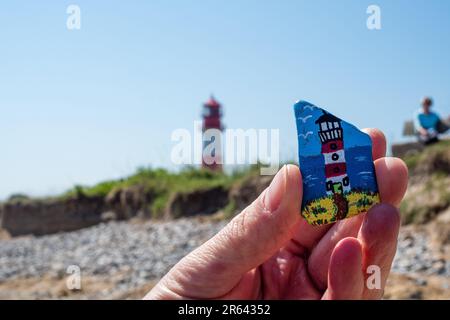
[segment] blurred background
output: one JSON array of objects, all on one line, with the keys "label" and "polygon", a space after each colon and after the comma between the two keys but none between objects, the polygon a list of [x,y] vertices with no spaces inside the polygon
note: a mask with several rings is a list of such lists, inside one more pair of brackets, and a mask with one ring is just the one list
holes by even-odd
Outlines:
[{"label": "blurred background", "polygon": [[[0,64],[0,258],[0,298],[30,298],[111,299],[140,298],[180,258],[218,231],[230,217],[250,203],[270,182],[272,176],[261,176],[257,165],[225,166],[214,171],[196,164],[190,166],[174,164],[171,158],[173,131],[182,128],[195,132],[194,121],[205,121],[205,105],[220,104],[222,125],[227,128],[258,129],[279,129],[279,156],[282,163],[297,161],[297,137],[292,106],[297,99],[307,100],[362,128],[375,126],[385,133],[390,153],[403,158],[410,168],[410,186],[401,210],[403,218],[398,250],[385,298],[428,299],[433,298],[450,299],[450,250],[450,141],[442,134],[439,142],[426,146],[417,142],[411,122],[423,96],[433,97],[433,108],[445,121],[450,113],[450,2],[443,0],[421,1],[322,1],[156,1],[78,1],[3,2],[0,12],[0,37],[2,44]],[[373,4],[379,8],[380,28],[372,29],[367,26],[374,13],[366,11]]]}]

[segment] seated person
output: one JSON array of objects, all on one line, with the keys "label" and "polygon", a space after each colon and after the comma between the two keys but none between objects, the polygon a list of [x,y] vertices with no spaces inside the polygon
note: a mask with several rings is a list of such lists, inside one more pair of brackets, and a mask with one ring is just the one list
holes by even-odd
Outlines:
[{"label": "seated person", "polygon": [[425,144],[430,144],[438,141],[438,135],[441,133],[445,133],[450,127],[442,121],[437,113],[431,111],[431,107],[433,103],[432,99],[426,96],[422,101],[422,109],[417,110],[414,116],[414,126],[416,131],[418,135],[419,141]]}]

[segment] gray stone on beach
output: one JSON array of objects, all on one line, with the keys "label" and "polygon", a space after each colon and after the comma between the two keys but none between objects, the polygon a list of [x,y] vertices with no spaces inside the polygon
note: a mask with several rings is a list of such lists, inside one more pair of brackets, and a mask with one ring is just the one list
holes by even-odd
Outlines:
[{"label": "gray stone on beach", "polygon": [[181,219],[169,222],[147,222],[140,224],[125,222],[109,222],[73,232],[63,233],[39,237],[23,237],[0,241],[0,282],[17,278],[51,276],[60,278],[68,276],[67,267],[71,265],[76,265],[80,267],[82,275],[93,276],[112,276],[122,272],[127,273],[120,281],[122,289],[144,285],[151,279],[160,278],[186,254],[211,237],[223,227],[226,222],[201,222],[196,219]]}]

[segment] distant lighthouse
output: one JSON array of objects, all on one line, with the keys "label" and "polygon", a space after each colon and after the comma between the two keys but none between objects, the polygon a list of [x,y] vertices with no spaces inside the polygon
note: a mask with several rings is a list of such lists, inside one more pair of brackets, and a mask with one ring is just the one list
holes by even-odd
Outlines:
[{"label": "distant lighthouse", "polygon": [[[221,131],[223,130],[223,126],[221,122],[222,112],[222,107],[220,103],[212,96],[203,106],[202,116],[203,118],[202,133],[209,129],[216,129]],[[211,163],[208,155],[202,157],[202,167],[208,169],[215,171],[221,171],[222,169],[221,161],[218,161],[218,159],[222,159],[222,155],[220,153],[222,149],[221,141],[206,141],[203,145],[203,151],[211,143],[215,142],[215,148],[213,156],[216,160],[215,162]]]},{"label": "distant lighthouse", "polygon": [[327,194],[330,195],[342,194],[351,190],[349,178],[347,172],[343,139],[343,131],[340,119],[328,113],[324,112],[324,114],[317,119],[315,123],[319,125],[319,131],[320,140],[322,144],[321,148],[321,152],[324,157],[325,163],[326,189]]}]

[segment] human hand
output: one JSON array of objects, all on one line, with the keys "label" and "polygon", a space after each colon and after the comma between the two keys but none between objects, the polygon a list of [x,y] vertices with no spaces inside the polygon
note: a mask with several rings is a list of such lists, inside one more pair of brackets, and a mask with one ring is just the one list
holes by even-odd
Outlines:
[{"label": "human hand", "polygon": [[[377,130],[365,130],[372,138],[374,160],[380,196],[383,203],[374,207],[367,213],[337,222],[331,225],[311,226],[301,217],[302,179],[298,167],[293,165],[284,166],[277,174],[270,185],[253,203],[234,218],[215,236],[178,262],[144,298],[151,299],[377,299],[381,298],[396,250],[400,219],[397,208],[406,190],[408,173],[405,164],[398,158],[385,158],[386,142],[383,134]],[[379,266],[381,273],[381,289],[370,289],[366,286],[367,268],[371,265]]]},{"label": "human hand", "polygon": [[426,138],[430,135],[429,134],[428,130],[425,129],[421,127],[420,129],[419,127],[419,133],[422,137]]}]

